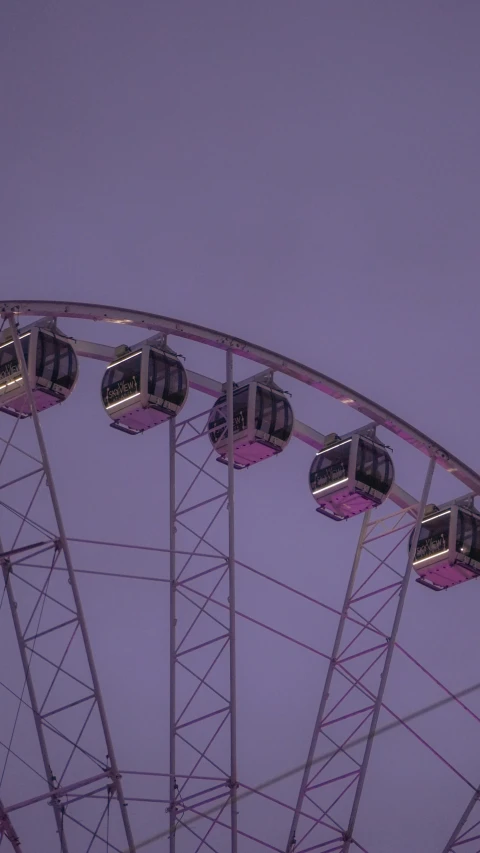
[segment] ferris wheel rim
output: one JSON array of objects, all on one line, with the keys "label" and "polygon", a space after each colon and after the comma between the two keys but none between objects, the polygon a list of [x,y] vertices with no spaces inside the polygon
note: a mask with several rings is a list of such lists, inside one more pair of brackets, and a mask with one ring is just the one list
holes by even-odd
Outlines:
[{"label": "ferris wheel rim", "polygon": [[480,494],[480,475],[469,466],[433,439],[404,420],[359,392],[307,365],[246,340],[201,325],[154,313],[101,304],[77,302],[62,302],[55,300],[14,300],[1,302],[0,313],[2,317],[17,316],[52,317],[107,322],[169,334],[234,353],[310,386],[348,406],[399,437],[426,455],[435,457],[440,465],[476,494]]}]

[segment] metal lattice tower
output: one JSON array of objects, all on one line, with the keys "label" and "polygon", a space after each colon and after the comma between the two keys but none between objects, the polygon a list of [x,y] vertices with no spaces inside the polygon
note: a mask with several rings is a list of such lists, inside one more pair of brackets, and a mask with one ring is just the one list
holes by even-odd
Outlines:
[{"label": "metal lattice tower", "polygon": [[[413,557],[413,550],[402,575],[392,564],[398,563],[398,552],[414,527],[414,548],[418,537],[435,465],[433,459],[429,464],[420,506],[410,508],[416,515],[416,524],[408,521],[409,510],[371,521],[369,512],[364,518],[330,661],[288,840],[287,852],[326,848],[333,853],[347,853],[351,846],[356,818],[386,685],[392,656],[406,594]],[[335,752],[312,769],[312,765],[319,752],[332,745]],[[366,739],[360,751],[351,749],[351,743],[365,731]],[[314,807],[314,817],[305,818],[302,814],[303,806]],[[385,576],[380,570],[385,566],[392,571],[391,583],[385,583]],[[381,545],[386,553],[375,553]]]},{"label": "metal lattice tower", "polygon": [[[117,801],[120,809],[129,853],[133,853],[135,848],[104,704],[90,644],[78,588],[51,469],[26,365],[15,323],[10,319],[10,326],[27,393],[34,431],[35,455],[22,453],[24,472],[9,482],[2,482],[3,508],[8,510],[16,521],[7,525],[0,544],[3,576],[23,668],[30,706],[33,714],[47,783],[62,853],[69,853],[68,823],[81,825],[92,837],[101,839],[112,797]],[[101,791],[107,791],[107,801],[93,825],[85,825],[76,815],[76,798],[80,794],[83,799]],[[104,744],[104,755],[92,753],[88,745],[88,727],[96,724],[101,728]],[[16,507],[14,493],[10,504],[8,498],[20,481],[29,484],[30,492],[26,505],[21,510]],[[22,581],[33,591],[33,606],[22,608],[16,589]],[[2,453],[2,464],[9,455],[21,453],[14,443],[18,419]],[[36,581],[25,578],[23,565],[26,555],[38,565]],[[81,677],[70,664],[74,649],[80,647],[84,658]],[[41,523],[36,514],[39,500],[41,494]],[[61,678],[62,684],[61,698],[57,690]],[[44,665],[42,676],[37,661]]]},{"label": "metal lattice tower", "polygon": [[[236,754],[234,526],[233,457],[231,446],[228,469],[213,464],[215,452],[210,447],[205,456],[206,413],[178,422],[170,421],[170,467],[171,627],[170,669],[170,852],[176,851],[176,829],[179,824],[193,835],[197,845],[205,842],[225,848],[231,839],[231,851],[237,850],[236,794],[237,784]],[[233,438],[233,391],[232,354],[227,354],[227,420],[231,442]],[[194,829],[184,820],[194,814],[202,819]],[[227,513],[227,537],[223,536],[222,516]],[[202,810],[208,804],[210,808],[208,816],[202,818]],[[181,495],[177,495],[176,480],[182,483]],[[217,616],[218,603],[223,606],[224,612]],[[183,465],[183,478],[177,469]],[[212,596],[217,606],[212,609]]]}]

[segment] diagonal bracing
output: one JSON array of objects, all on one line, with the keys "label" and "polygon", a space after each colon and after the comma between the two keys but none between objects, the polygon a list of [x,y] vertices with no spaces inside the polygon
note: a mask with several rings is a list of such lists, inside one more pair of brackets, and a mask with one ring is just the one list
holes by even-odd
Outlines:
[{"label": "diagonal bracing", "polygon": [[[286,849],[288,853],[330,849],[336,853],[347,853],[353,840],[353,833],[365,780],[410,575],[412,558],[405,559],[408,538],[413,531],[413,545],[418,537],[435,465],[433,458],[428,468],[421,501],[416,510],[416,522],[412,523],[407,510],[371,521],[369,513],[364,517],[312,736],[291,825]],[[317,814],[314,818],[303,815],[307,808]],[[355,840],[355,845],[362,850],[360,843]]]},{"label": "diagonal bracing", "polygon": [[[169,801],[170,853],[176,853],[176,829],[183,827],[182,852],[210,850],[216,853],[229,849],[235,853],[237,848],[236,802],[235,635],[233,450],[230,446],[228,466],[218,465],[209,441],[206,423],[208,411],[176,423],[170,422],[170,576],[171,580],[170,689],[170,778]],[[227,353],[227,425],[233,421],[232,355]],[[189,826],[189,819],[195,815],[200,819],[194,829]],[[218,600],[226,606],[219,616]]]},{"label": "diagonal bracing", "polygon": [[480,849],[480,786],[472,794],[466,808],[451,835],[446,845],[442,850],[442,853],[479,853]]},{"label": "diagonal bracing", "polygon": [[16,833],[9,815],[5,810],[2,802],[0,799],[0,846],[4,837],[9,841],[15,853],[22,853],[22,848],[17,834]]},{"label": "diagonal bracing", "polygon": [[[16,421],[0,447],[0,521],[1,525],[0,556],[5,596],[11,612],[13,630],[25,679],[8,749],[3,761],[2,782],[10,757],[20,713],[25,706],[31,709],[40,751],[44,782],[27,802],[6,806],[6,816],[33,801],[49,803],[54,817],[58,849],[63,853],[73,850],[96,851],[110,820],[110,809],[92,810],[85,822],[82,809],[85,800],[102,790],[116,805],[116,832],[132,853],[135,847],[104,705],[49,459],[15,324],[11,320],[10,325],[29,401],[31,419]],[[36,565],[35,574],[23,567],[30,561]]]}]

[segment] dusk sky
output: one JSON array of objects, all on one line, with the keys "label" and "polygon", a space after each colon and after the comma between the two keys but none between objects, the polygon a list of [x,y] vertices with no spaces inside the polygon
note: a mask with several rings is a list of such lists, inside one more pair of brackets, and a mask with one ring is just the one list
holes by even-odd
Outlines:
[{"label": "dusk sky", "polygon": [[[345,383],[424,431],[476,470],[478,466],[478,358],[480,227],[480,3],[470,0],[51,0],[1,0],[0,11],[1,190],[0,266],[3,299],[99,303],[152,312],[212,327],[283,353]],[[167,542],[167,427],[133,439],[110,430],[98,399],[103,364],[82,360],[79,384],[70,401],[42,417],[69,536],[159,546]],[[121,768],[168,771],[168,587],[82,575],[80,585]],[[359,530],[359,519],[338,526],[317,515],[307,482],[312,449],[293,441],[285,455],[237,475],[237,558],[336,607],[341,604]],[[244,622],[238,630],[240,778],[252,788],[304,761],[324,677],[324,662]],[[358,824],[358,838],[370,853],[440,853],[469,798],[469,790],[406,731],[378,737]],[[477,650],[480,585],[464,584],[437,597],[411,582],[400,634],[403,645],[453,691],[478,682]],[[329,654],[336,621],[306,608],[260,579],[239,573],[239,608]],[[417,728],[475,785],[480,783],[480,725],[451,706],[424,718]],[[318,393],[285,379],[297,416],[321,432],[346,433],[366,420]],[[75,565],[168,576],[168,558],[76,546]],[[388,697],[400,715],[443,697],[430,683],[395,657]],[[248,827],[276,848],[284,847],[290,818],[251,798],[242,809]],[[26,853],[56,853],[53,819],[44,805],[37,824],[19,811],[16,820]],[[427,460],[384,432],[393,448],[398,483],[419,498]],[[69,321],[58,324],[67,334],[117,345],[142,340],[142,331]],[[224,381],[224,354],[172,338],[188,367]],[[6,805],[32,795],[27,770],[10,756],[0,795]],[[6,604],[0,612],[0,633],[9,650],[0,667],[0,680],[21,686]],[[134,815],[138,842],[167,827],[163,805]],[[13,744],[18,753],[35,763],[39,755],[25,717]],[[440,472],[433,483],[436,503],[463,494],[467,489]],[[299,778],[297,774],[272,794],[294,805]],[[0,741],[8,743],[16,704],[5,712]],[[194,393],[188,413],[206,411],[212,400]],[[256,365],[236,359],[235,378],[251,376]],[[144,849],[159,853],[169,850],[165,837]],[[480,714],[479,693],[465,701]],[[190,853],[191,846],[179,838],[177,853]],[[240,853],[260,850],[244,841]],[[8,514],[0,508],[1,535]],[[167,795],[158,784],[152,797]]]}]

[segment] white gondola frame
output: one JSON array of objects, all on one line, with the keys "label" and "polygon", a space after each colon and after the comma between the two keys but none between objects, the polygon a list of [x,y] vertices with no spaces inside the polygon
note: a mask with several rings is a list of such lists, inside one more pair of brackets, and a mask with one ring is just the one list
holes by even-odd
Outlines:
[{"label": "white gondola frame", "polygon": [[154,421],[144,428],[148,429],[169,419],[169,415],[160,409],[165,409],[172,412],[172,417],[176,416],[183,407],[187,399],[189,391],[189,383],[187,371],[182,371],[185,384],[185,394],[183,403],[178,406],[165,399],[148,393],[149,361],[151,352],[178,362],[178,357],[173,353],[155,346],[147,342],[139,348],[120,357],[108,365],[107,371],[136,356],[140,357],[139,383],[140,387],[139,391],[107,406],[103,397],[105,389],[101,388],[102,404],[106,412],[113,421],[112,425],[133,433],[143,431],[126,426],[121,419],[144,411],[144,419]]},{"label": "white gondola frame", "polygon": [[[334,518],[335,516],[324,510],[323,501],[323,495],[326,499],[324,504],[332,509],[335,513],[334,505],[337,504],[340,511],[347,503],[351,505],[352,510],[350,514],[343,516],[339,516],[337,520],[342,520],[359,514],[374,506],[379,505],[387,500],[394,484],[394,470],[393,461],[390,456],[390,463],[393,472],[392,481],[386,493],[358,481],[356,475],[360,440],[366,441],[385,450],[384,445],[376,439],[359,431],[343,438],[325,447],[316,454],[316,458],[346,443],[351,443],[346,478],[334,481],[318,490],[312,490],[312,494],[317,503],[319,503],[318,511]],[[322,506],[316,496],[322,493]],[[343,489],[338,487],[343,483]],[[332,500],[327,499],[332,495]],[[361,486],[362,492],[358,491]]]},{"label": "white gondola frame", "polygon": [[[256,380],[252,380],[245,383],[240,383],[235,390],[239,392],[248,387],[246,404],[247,410],[247,420],[246,427],[239,432],[235,432],[235,423],[236,417],[234,413],[234,446],[235,460],[240,467],[246,467],[282,452],[292,438],[295,418],[292,408],[287,400],[292,418],[292,427],[287,438],[283,440],[256,428],[256,401],[257,387],[268,393],[286,397],[281,390]],[[228,435],[225,427],[219,441],[215,442],[212,437],[212,445],[221,458],[228,454]],[[226,398],[223,404],[213,407],[219,411],[225,410],[224,416],[226,428]],[[219,426],[209,430],[211,436],[216,429],[221,429]],[[236,457],[243,457],[242,461]],[[250,453],[247,448],[251,448]],[[211,413],[209,417],[210,423]]]},{"label": "white gondola frame", "polygon": [[[448,548],[430,555],[413,560],[412,567],[418,576],[417,582],[434,589],[445,589],[463,582],[480,576],[480,562],[468,558],[475,566],[466,566],[461,560],[462,555],[458,552],[456,548],[458,519],[459,511],[478,519],[480,526],[480,516],[470,509],[459,504],[454,504],[447,508],[440,509],[434,514],[423,519],[422,526],[423,526],[445,514],[450,513],[448,532]],[[435,584],[435,574],[443,578],[448,578],[451,582],[447,584]]]},{"label": "white gondola frame", "polygon": [[[67,337],[39,325],[34,325],[31,327],[23,330],[19,336],[20,341],[29,335],[28,356],[26,360],[28,378],[34,397],[37,410],[42,411],[67,399],[73,391],[78,379],[78,358],[74,348]],[[76,373],[72,384],[69,389],[36,375],[38,342],[40,333],[71,346],[76,365]],[[8,405],[26,394],[20,363],[17,360],[18,370],[11,375],[17,378],[5,383],[0,378],[0,408],[21,418],[30,417],[30,412],[27,401],[23,412],[15,409]],[[8,346],[13,346],[13,339],[1,342],[0,350]],[[9,390],[3,391],[10,383],[13,387]]]}]

